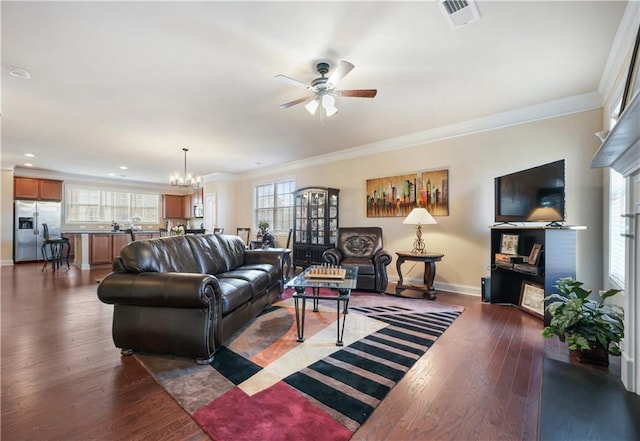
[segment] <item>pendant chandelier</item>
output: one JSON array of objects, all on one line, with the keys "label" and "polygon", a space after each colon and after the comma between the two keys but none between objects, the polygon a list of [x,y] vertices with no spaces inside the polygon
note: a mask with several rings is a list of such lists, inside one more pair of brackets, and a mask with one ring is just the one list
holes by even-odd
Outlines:
[{"label": "pendant chandelier", "polygon": [[170,181],[171,186],[175,187],[188,188],[198,189],[201,185],[201,177],[194,176],[187,172],[187,155],[188,149],[183,147],[184,155],[184,171],[182,176],[176,174],[171,176]]}]

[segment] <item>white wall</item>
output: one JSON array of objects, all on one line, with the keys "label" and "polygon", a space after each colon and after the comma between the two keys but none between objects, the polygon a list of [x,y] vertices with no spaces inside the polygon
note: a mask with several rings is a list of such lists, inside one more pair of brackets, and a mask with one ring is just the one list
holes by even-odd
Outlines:
[{"label": "white wall", "polygon": [[[589,286],[602,287],[602,170],[590,169],[590,162],[600,142],[593,134],[602,129],[602,110],[596,110],[444,140],[354,159],[347,159],[326,164],[303,166],[292,172],[290,168],[257,178],[246,177],[237,183],[237,218],[239,223],[252,224],[252,192],[254,183],[295,175],[297,188],[314,185],[340,188],[340,226],[381,226],[384,231],[385,248],[393,255],[395,251],[410,249],[415,232],[413,226],[402,224],[402,218],[366,218],[365,183],[367,179],[398,175],[423,170],[449,169],[449,217],[436,217],[438,224],[424,227],[423,234],[428,249],[442,252],[446,255],[437,267],[436,287],[475,294],[480,293],[480,278],[489,275],[489,226],[493,224],[494,195],[493,180],[497,176],[564,158],[567,164],[567,224],[587,226],[587,230],[578,232],[578,253],[577,276]],[[422,278],[422,267],[417,267],[407,276],[416,280]],[[387,268],[391,279],[397,279],[395,261]]]}]

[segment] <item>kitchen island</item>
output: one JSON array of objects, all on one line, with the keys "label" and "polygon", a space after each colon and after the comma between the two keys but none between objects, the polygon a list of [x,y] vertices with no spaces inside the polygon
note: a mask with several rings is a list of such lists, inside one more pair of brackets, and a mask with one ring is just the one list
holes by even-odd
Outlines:
[{"label": "kitchen island", "polygon": [[[119,256],[120,251],[122,247],[128,244],[130,239],[122,230],[118,231],[104,230],[65,230],[61,233],[66,237],[72,238],[73,248],[71,253],[74,257],[74,264],[82,270],[89,270],[92,266],[105,265],[110,265],[115,257]],[[142,240],[159,237],[159,230],[134,230],[136,240]]]}]

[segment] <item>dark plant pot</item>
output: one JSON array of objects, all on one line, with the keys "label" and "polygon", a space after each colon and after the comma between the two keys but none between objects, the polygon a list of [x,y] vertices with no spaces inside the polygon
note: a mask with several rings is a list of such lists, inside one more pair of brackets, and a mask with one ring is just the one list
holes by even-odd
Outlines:
[{"label": "dark plant pot", "polygon": [[591,344],[591,349],[587,350],[582,350],[578,349],[574,350],[570,350],[570,355],[572,359],[580,363],[592,364],[594,365],[607,367],[609,364],[609,359],[607,350],[599,344]]}]

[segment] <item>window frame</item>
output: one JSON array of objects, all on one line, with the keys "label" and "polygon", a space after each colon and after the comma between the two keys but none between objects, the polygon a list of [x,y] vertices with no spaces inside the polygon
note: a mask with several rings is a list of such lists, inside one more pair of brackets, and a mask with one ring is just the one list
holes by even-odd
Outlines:
[{"label": "window frame", "polygon": [[[121,223],[133,222],[153,224],[159,224],[161,219],[161,193],[146,191],[134,191],[118,189],[104,189],[92,186],[73,185],[65,185],[65,196],[64,200],[65,224],[100,224],[116,222]],[[77,216],[82,209],[76,207],[84,205],[88,207],[85,212],[96,210],[95,218],[91,216],[83,218],[71,216]],[[136,208],[135,201],[144,200],[150,198],[155,199],[155,206],[151,206]],[[73,195],[74,192],[87,192],[85,204],[74,203],[74,200],[83,195]],[[149,217],[135,212],[141,210],[151,211]],[[116,217],[127,217],[122,219]],[[121,203],[126,200],[126,204]],[[134,220],[135,216],[139,218]]]},{"label": "window frame", "polygon": [[625,219],[621,216],[625,212],[626,190],[626,179],[619,173],[613,169],[609,169],[608,184],[608,214],[609,218],[608,233],[608,250],[607,277],[612,284],[620,289],[624,289],[626,280],[626,240],[623,234],[625,231]]},{"label": "window frame", "polygon": [[[293,226],[294,195],[296,188],[296,182],[294,177],[289,177],[269,182],[263,182],[254,184],[253,189],[253,228],[258,232],[258,222],[265,220],[269,223],[271,234],[286,234]],[[268,204],[264,204],[267,199],[271,199]],[[266,194],[261,192],[261,190],[267,190]]]}]

